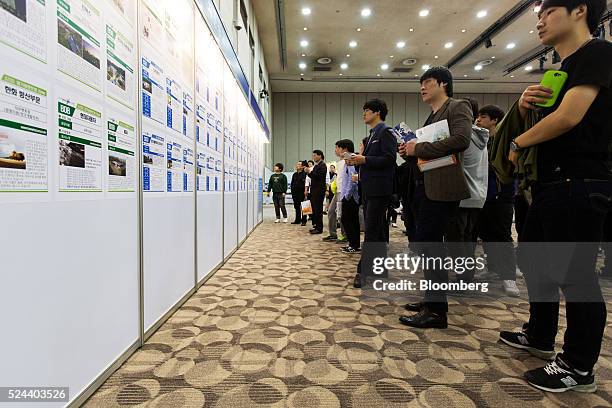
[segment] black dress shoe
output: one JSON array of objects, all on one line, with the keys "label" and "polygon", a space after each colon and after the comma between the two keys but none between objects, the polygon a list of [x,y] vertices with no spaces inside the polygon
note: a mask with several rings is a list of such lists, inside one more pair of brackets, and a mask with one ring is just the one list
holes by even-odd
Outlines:
[{"label": "black dress shoe", "polygon": [[308,232],[310,232],[310,234],[322,234],[323,232],[322,230],[312,229]]},{"label": "black dress shoe", "polygon": [[362,286],[361,282],[361,278],[360,274],[356,274],[354,279],[353,286],[355,288],[361,288]]},{"label": "black dress shoe", "polygon": [[424,309],[425,304],[423,303],[425,302],[418,302],[414,303],[408,303],[403,307],[408,311],[410,311],[419,312]]},{"label": "black dress shoe", "polygon": [[411,316],[401,316],[399,319],[400,322],[405,325],[418,328],[447,328],[448,326],[446,313],[434,313],[425,309],[415,315]]},{"label": "black dress shoe", "polygon": [[306,223],[301,223],[301,226],[306,226]]}]

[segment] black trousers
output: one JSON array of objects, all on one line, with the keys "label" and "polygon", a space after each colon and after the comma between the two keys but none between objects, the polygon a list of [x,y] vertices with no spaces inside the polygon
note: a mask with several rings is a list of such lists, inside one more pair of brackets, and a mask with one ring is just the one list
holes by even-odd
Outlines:
[{"label": "black trousers", "polygon": [[323,231],[323,209],[324,195],[324,191],[319,192],[311,192],[311,197],[310,199],[313,212],[312,216],[313,224],[313,228],[319,231]]},{"label": "black trousers", "polygon": [[278,192],[274,192],[273,195],[273,201],[275,210],[275,214],[277,219],[280,219],[281,212],[282,212],[283,218],[287,218],[287,211],[285,205],[285,198],[283,194],[283,193]]},{"label": "black trousers", "polygon": [[[415,218],[415,225],[414,244],[410,247],[417,252],[431,258],[439,257],[443,258],[447,255],[443,245],[443,237],[449,221],[456,213],[459,206],[459,201],[446,202],[430,200],[426,195],[424,184],[418,184],[414,191],[411,204]],[[446,313],[448,309],[446,293],[441,290],[426,290],[424,300],[427,309],[436,313]],[[448,283],[448,271],[435,265],[431,268],[424,268],[425,279],[433,283]]]},{"label": "black trousers", "polygon": [[[386,271],[381,274],[373,275],[373,262],[375,258],[383,258],[387,256],[387,249],[389,238],[389,225],[387,222],[387,212],[390,202],[390,196],[378,196],[376,197],[363,197],[364,228],[365,232],[363,246],[360,260],[357,269],[357,273],[361,275],[362,285],[366,283],[366,276],[388,277],[388,273]],[[362,268],[365,268],[364,273],[362,273]]]},{"label": "black trousers", "polygon": [[302,216],[301,208],[301,204],[304,200],[304,196],[302,195],[292,195],[293,202],[295,213],[295,221],[293,222],[300,222],[304,225],[307,221],[307,217],[306,215]]},{"label": "black trousers", "polygon": [[[533,201],[528,212],[524,233],[524,242],[520,244],[521,265],[526,264],[525,276],[530,296],[530,317],[527,332],[531,343],[553,347],[558,329],[559,305],[559,287],[565,295],[567,328],[565,332],[562,358],[577,370],[590,371],[598,359],[606,322],[607,312],[595,268],[599,243],[602,237],[605,218],[610,209],[612,200],[612,182],[600,181],[571,180],[552,183],[539,183],[532,187]],[[557,260],[553,251],[553,256],[542,256],[542,248],[532,246],[534,242],[548,243],[539,245],[554,251],[553,243],[593,243],[569,252],[563,283],[552,280]],[[537,293],[539,299],[545,291],[551,301],[533,301]],[[590,294],[590,301],[575,301],[582,293]]]},{"label": "black trousers", "polygon": [[[478,208],[458,208],[456,214],[450,218],[445,231],[445,241],[453,243],[449,247],[449,255],[455,258],[463,257],[466,258],[473,258],[475,253],[476,243],[473,237],[474,231],[478,222],[479,216],[482,209]],[[457,280],[473,281],[475,269],[471,268],[457,276]]]},{"label": "black trousers", "polygon": [[529,207],[527,200],[523,194],[517,194],[514,199],[515,227],[518,236],[517,241],[519,242],[523,241],[523,232],[526,218]]},{"label": "black trousers", "polygon": [[512,201],[496,200],[486,202],[480,214],[478,229],[480,238],[483,240],[483,247],[487,257],[487,266],[489,270],[497,273],[502,280],[516,280],[516,261],[511,230],[514,207]]},{"label": "black trousers", "polygon": [[359,212],[359,204],[352,199],[342,199],[341,223],[346,234],[349,244],[352,248],[359,249],[360,247],[360,235]]}]

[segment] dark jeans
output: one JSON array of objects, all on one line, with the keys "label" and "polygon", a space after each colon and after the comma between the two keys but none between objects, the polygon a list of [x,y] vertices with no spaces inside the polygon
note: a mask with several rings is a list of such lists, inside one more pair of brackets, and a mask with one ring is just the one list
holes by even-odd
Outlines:
[{"label": "dark jeans", "polygon": [[515,216],[514,214],[515,222],[515,228],[517,232],[517,241],[519,242],[523,241],[523,232],[526,218],[529,207],[527,200],[524,195],[525,194],[520,193],[515,196],[514,203],[514,208]]},{"label": "dark jeans", "polygon": [[284,193],[277,192],[273,192],[273,201],[275,210],[275,214],[277,219],[280,219],[280,214],[282,211],[283,217],[283,218],[287,218],[287,211],[285,205],[285,200]]},{"label": "dark jeans", "polygon": [[301,210],[301,204],[304,200],[304,196],[302,195],[298,196],[294,195],[292,196],[295,213],[295,221],[293,222],[300,222],[304,225],[307,221],[307,217],[306,215],[302,215]]},{"label": "dark jeans", "polygon": [[[417,253],[425,255],[425,257],[440,257],[444,258],[446,254],[442,246],[444,233],[448,223],[451,218],[456,212],[459,205],[459,201],[446,202],[430,200],[426,196],[424,184],[420,184],[415,187],[411,203],[415,219],[416,228],[414,238],[414,249]],[[427,309],[436,313],[447,313],[448,307],[446,293],[443,291],[427,290],[424,299]],[[448,272],[444,269],[435,267],[430,269],[426,268],[424,272],[425,279],[435,283],[444,283],[448,282]],[[441,243],[438,245],[430,245],[427,243]]]},{"label": "dark jeans", "polygon": [[513,210],[513,203],[510,201],[498,200],[486,201],[480,214],[478,229],[480,238],[483,240],[483,247],[484,251],[487,256],[487,266],[488,270],[496,272],[502,280],[516,280],[516,261],[511,230],[512,226]]},{"label": "dark jeans", "polygon": [[[605,218],[611,207],[612,197],[612,182],[598,181],[572,180],[553,183],[540,183],[532,187],[533,202],[529,209],[524,232],[524,242],[520,246],[520,256],[527,268],[525,274],[530,300],[530,317],[527,331],[531,342],[549,347],[553,347],[558,329],[559,303],[559,288],[563,291],[566,302],[566,313],[567,327],[564,338],[563,359],[576,369],[590,372],[599,356],[607,315],[606,308],[595,269],[598,247],[602,237]],[[537,248],[535,253],[528,244],[533,242],[582,243],[593,243],[569,253],[563,282],[550,280],[556,260]],[[574,301],[577,291],[591,293],[590,301]],[[548,291],[551,301],[533,301],[534,295]],[[552,249],[550,244],[539,244]]]},{"label": "dark jeans", "polygon": [[[363,197],[363,206],[365,231],[362,255],[358,265],[358,271],[361,275],[363,285],[365,277],[361,272],[362,265],[365,265],[367,274],[371,276],[373,258],[387,257],[387,246],[389,239],[389,225],[386,220],[388,207],[390,202],[390,196],[382,196],[378,197]],[[386,272],[378,277],[387,277]]]},{"label": "dark jeans", "polygon": [[319,231],[323,231],[323,211],[324,191],[321,192],[311,193],[311,204],[313,212],[312,217],[313,224],[313,228]]},{"label": "dark jeans", "polygon": [[[475,253],[476,243],[473,238],[474,229],[476,228],[481,210],[480,208],[459,208],[455,216],[452,216],[448,222],[445,234],[445,241],[454,243],[449,248],[449,255],[455,258],[463,257],[464,258],[473,258]],[[470,269],[457,276],[457,280],[473,281],[475,269]]]},{"label": "dark jeans", "polygon": [[347,239],[351,248],[360,249],[360,235],[359,212],[359,204],[352,199],[342,199],[341,223],[346,233]]}]

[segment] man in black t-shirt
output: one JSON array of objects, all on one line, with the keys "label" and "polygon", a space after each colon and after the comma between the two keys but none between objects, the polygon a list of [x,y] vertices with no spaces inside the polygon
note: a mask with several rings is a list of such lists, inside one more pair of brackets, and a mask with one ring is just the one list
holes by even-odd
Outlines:
[{"label": "man in black t-shirt", "polygon": [[[546,366],[525,372],[525,377],[530,384],[544,391],[561,392],[573,389],[582,392],[594,392],[596,388],[593,368],[598,359],[605,327],[607,312],[595,270],[598,246],[601,239],[605,217],[612,201],[612,176],[609,147],[612,140],[612,44],[592,37],[606,8],[605,0],[544,0],[538,15],[537,29],[542,43],[553,46],[562,59],[561,70],[567,73],[568,77],[553,107],[542,110],[540,122],[511,142],[509,158],[515,165],[524,148],[537,146],[537,182],[530,187],[533,200],[526,219],[519,255],[526,266],[525,274],[530,300],[530,318],[521,332],[500,332],[500,338],[504,343],[530,352],[537,357],[556,360]],[[522,116],[550,98],[551,91],[538,84],[525,89],[519,102]],[[566,302],[567,327],[564,338],[563,351],[555,357],[554,347],[559,315],[559,288],[563,292]]]}]

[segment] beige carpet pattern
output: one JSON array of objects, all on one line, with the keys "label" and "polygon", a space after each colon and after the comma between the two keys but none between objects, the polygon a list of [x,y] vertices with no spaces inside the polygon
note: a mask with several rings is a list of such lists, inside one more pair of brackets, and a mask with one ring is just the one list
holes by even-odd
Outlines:
[{"label": "beige carpet pattern", "polygon": [[[521,378],[525,370],[543,365],[541,360],[498,343],[498,330],[518,328],[529,316],[524,282],[520,280],[522,299],[486,297],[450,297],[449,329],[432,330],[409,329],[399,323],[403,303],[384,298],[365,298],[351,284],[358,257],[340,254],[338,244],[321,242],[321,235],[309,236],[306,227],[272,223],[267,208],[265,221],[223,267],[190,299],[86,402],[85,407],[226,407],[230,408],[281,407],[353,407],[357,408],[426,407],[501,407],[505,408],[554,407],[610,407],[612,400],[612,329],[608,327],[597,369],[598,392],[591,394],[575,393],[547,394],[528,386]],[[397,246],[406,242],[399,229],[392,229],[392,240]],[[612,303],[608,302],[608,325],[611,321]],[[606,299],[612,299],[609,283],[605,290]],[[559,323],[565,327],[563,315]]]}]

